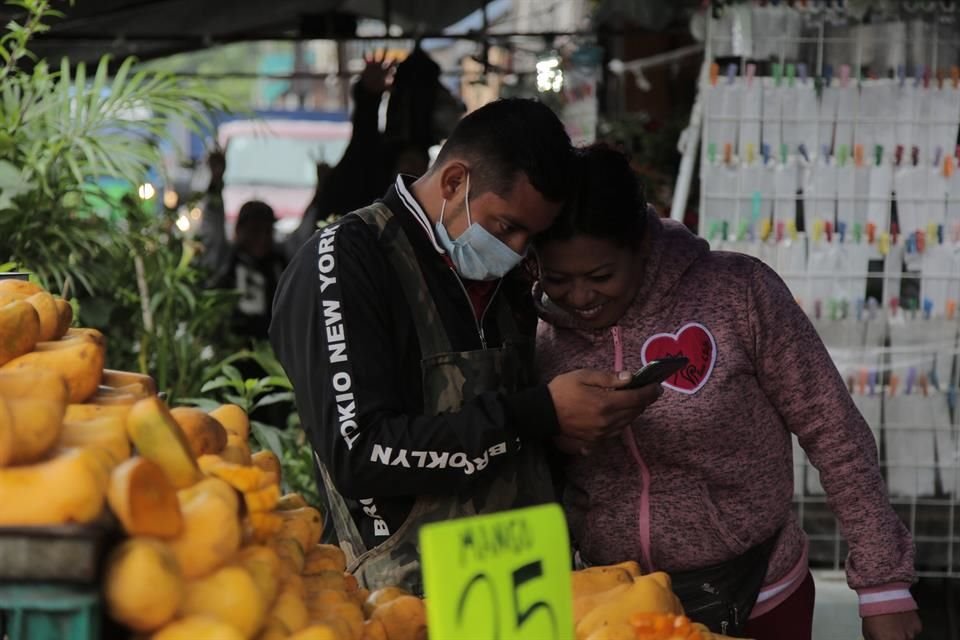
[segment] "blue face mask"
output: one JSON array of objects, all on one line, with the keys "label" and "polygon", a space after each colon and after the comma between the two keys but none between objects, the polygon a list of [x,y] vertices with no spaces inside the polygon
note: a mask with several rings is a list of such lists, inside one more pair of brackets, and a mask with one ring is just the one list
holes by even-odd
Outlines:
[{"label": "blue face mask", "polygon": [[458,273],[464,278],[470,280],[495,280],[501,278],[523,260],[523,256],[515,252],[480,225],[472,222],[469,203],[469,173],[466,179],[466,192],[465,205],[468,221],[468,228],[457,238],[452,241],[442,223],[446,201],[442,205],[440,219],[435,226],[437,237],[440,243],[448,253]]}]

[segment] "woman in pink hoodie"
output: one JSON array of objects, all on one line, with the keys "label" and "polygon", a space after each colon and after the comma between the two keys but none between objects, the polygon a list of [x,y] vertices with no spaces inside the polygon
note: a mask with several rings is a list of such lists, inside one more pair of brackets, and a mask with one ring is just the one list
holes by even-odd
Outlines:
[{"label": "woman in pink hoodie", "polygon": [[[792,510],[793,484],[791,433],[796,435],[819,474],[850,550],[846,565],[848,584],[858,592],[866,640],[909,640],[919,634],[920,622],[909,588],[914,579],[912,538],[890,506],[878,465],[876,444],[818,335],[777,274],[758,260],[741,254],[711,251],[707,243],[679,225],[646,210],[636,178],[623,155],[597,146],[582,151],[579,194],[536,246],[541,274],[536,293],[542,316],[537,346],[540,369],[546,379],[579,366],[632,371],[657,358],[682,355],[690,359],[687,367],[663,382],[665,393],[621,436],[588,450],[576,442],[557,442],[568,453],[564,502],[579,559],[585,564],[609,564],[636,559],[646,571],[663,570],[709,596],[715,584],[746,592],[749,622],[730,620],[730,627],[759,640],[811,638],[814,592],[807,562],[807,540]],[[688,613],[704,603],[683,593]],[[749,571],[760,572],[750,587]]]}]

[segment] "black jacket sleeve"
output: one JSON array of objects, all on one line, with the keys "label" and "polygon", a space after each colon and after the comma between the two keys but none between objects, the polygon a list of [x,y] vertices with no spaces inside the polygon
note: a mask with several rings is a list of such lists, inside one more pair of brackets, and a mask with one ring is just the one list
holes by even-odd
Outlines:
[{"label": "black jacket sleeve", "polygon": [[[533,426],[526,432],[512,420],[517,405],[544,407],[545,387],[532,388],[509,397],[493,392],[480,395],[457,412],[434,416],[410,415],[410,398],[402,397],[402,376],[411,375],[410,358],[396,334],[397,310],[391,302],[391,288],[400,287],[372,232],[364,223],[349,217],[321,232],[303,247],[283,276],[274,305],[271,341],[294,386],[298,408],[317,453],[328,468],[340,492],[349,498],[367,498],[452,493],[469,486],[492,471],[500,460],[517,452],[521,438],[536,435]],[[556,424],[552,403],[546,402],[548,415],[529,424]]]}]

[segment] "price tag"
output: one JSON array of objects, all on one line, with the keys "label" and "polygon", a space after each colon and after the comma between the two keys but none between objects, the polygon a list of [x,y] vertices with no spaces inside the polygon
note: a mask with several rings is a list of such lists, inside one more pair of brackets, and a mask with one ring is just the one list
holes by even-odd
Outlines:
[{"label": "price tag", "polygon": [[420,531],[421,558],[431,640],[527,640],[538,639],[573,640],[570,554],[566,522],[560,506],[553,504],[426,525]]}]

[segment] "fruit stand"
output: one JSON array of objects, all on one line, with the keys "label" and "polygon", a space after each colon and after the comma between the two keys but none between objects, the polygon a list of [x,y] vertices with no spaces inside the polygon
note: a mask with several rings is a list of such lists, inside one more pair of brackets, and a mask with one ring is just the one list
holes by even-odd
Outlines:
[{"label": "fruit stand", "polygon": [[[185,639],[416,640],[428,637],[426,601],[393,587],[369,592],[348,572],[343,552],[337,546],[321,544],[322,514],[297,494],[281,495],[279,459],[269,451],[250,452],[248,415],[238,406],[227,404],[208,412],[192,407],[167,407],[149,376],[107,369],[107,338],[98,330],[73,327],[71,304],[22,279],[1,279],[0,284],[0,505],[0,606],[9,640],[120,638]],[[569,572],[569,549],[564,541],[558,570],[568,614],[556,623],[557,637],[580,640],[716,638],[684,617],[665,573],[642,576],[636,563]],[[521,631],[509,637],[534,637]]]}]

